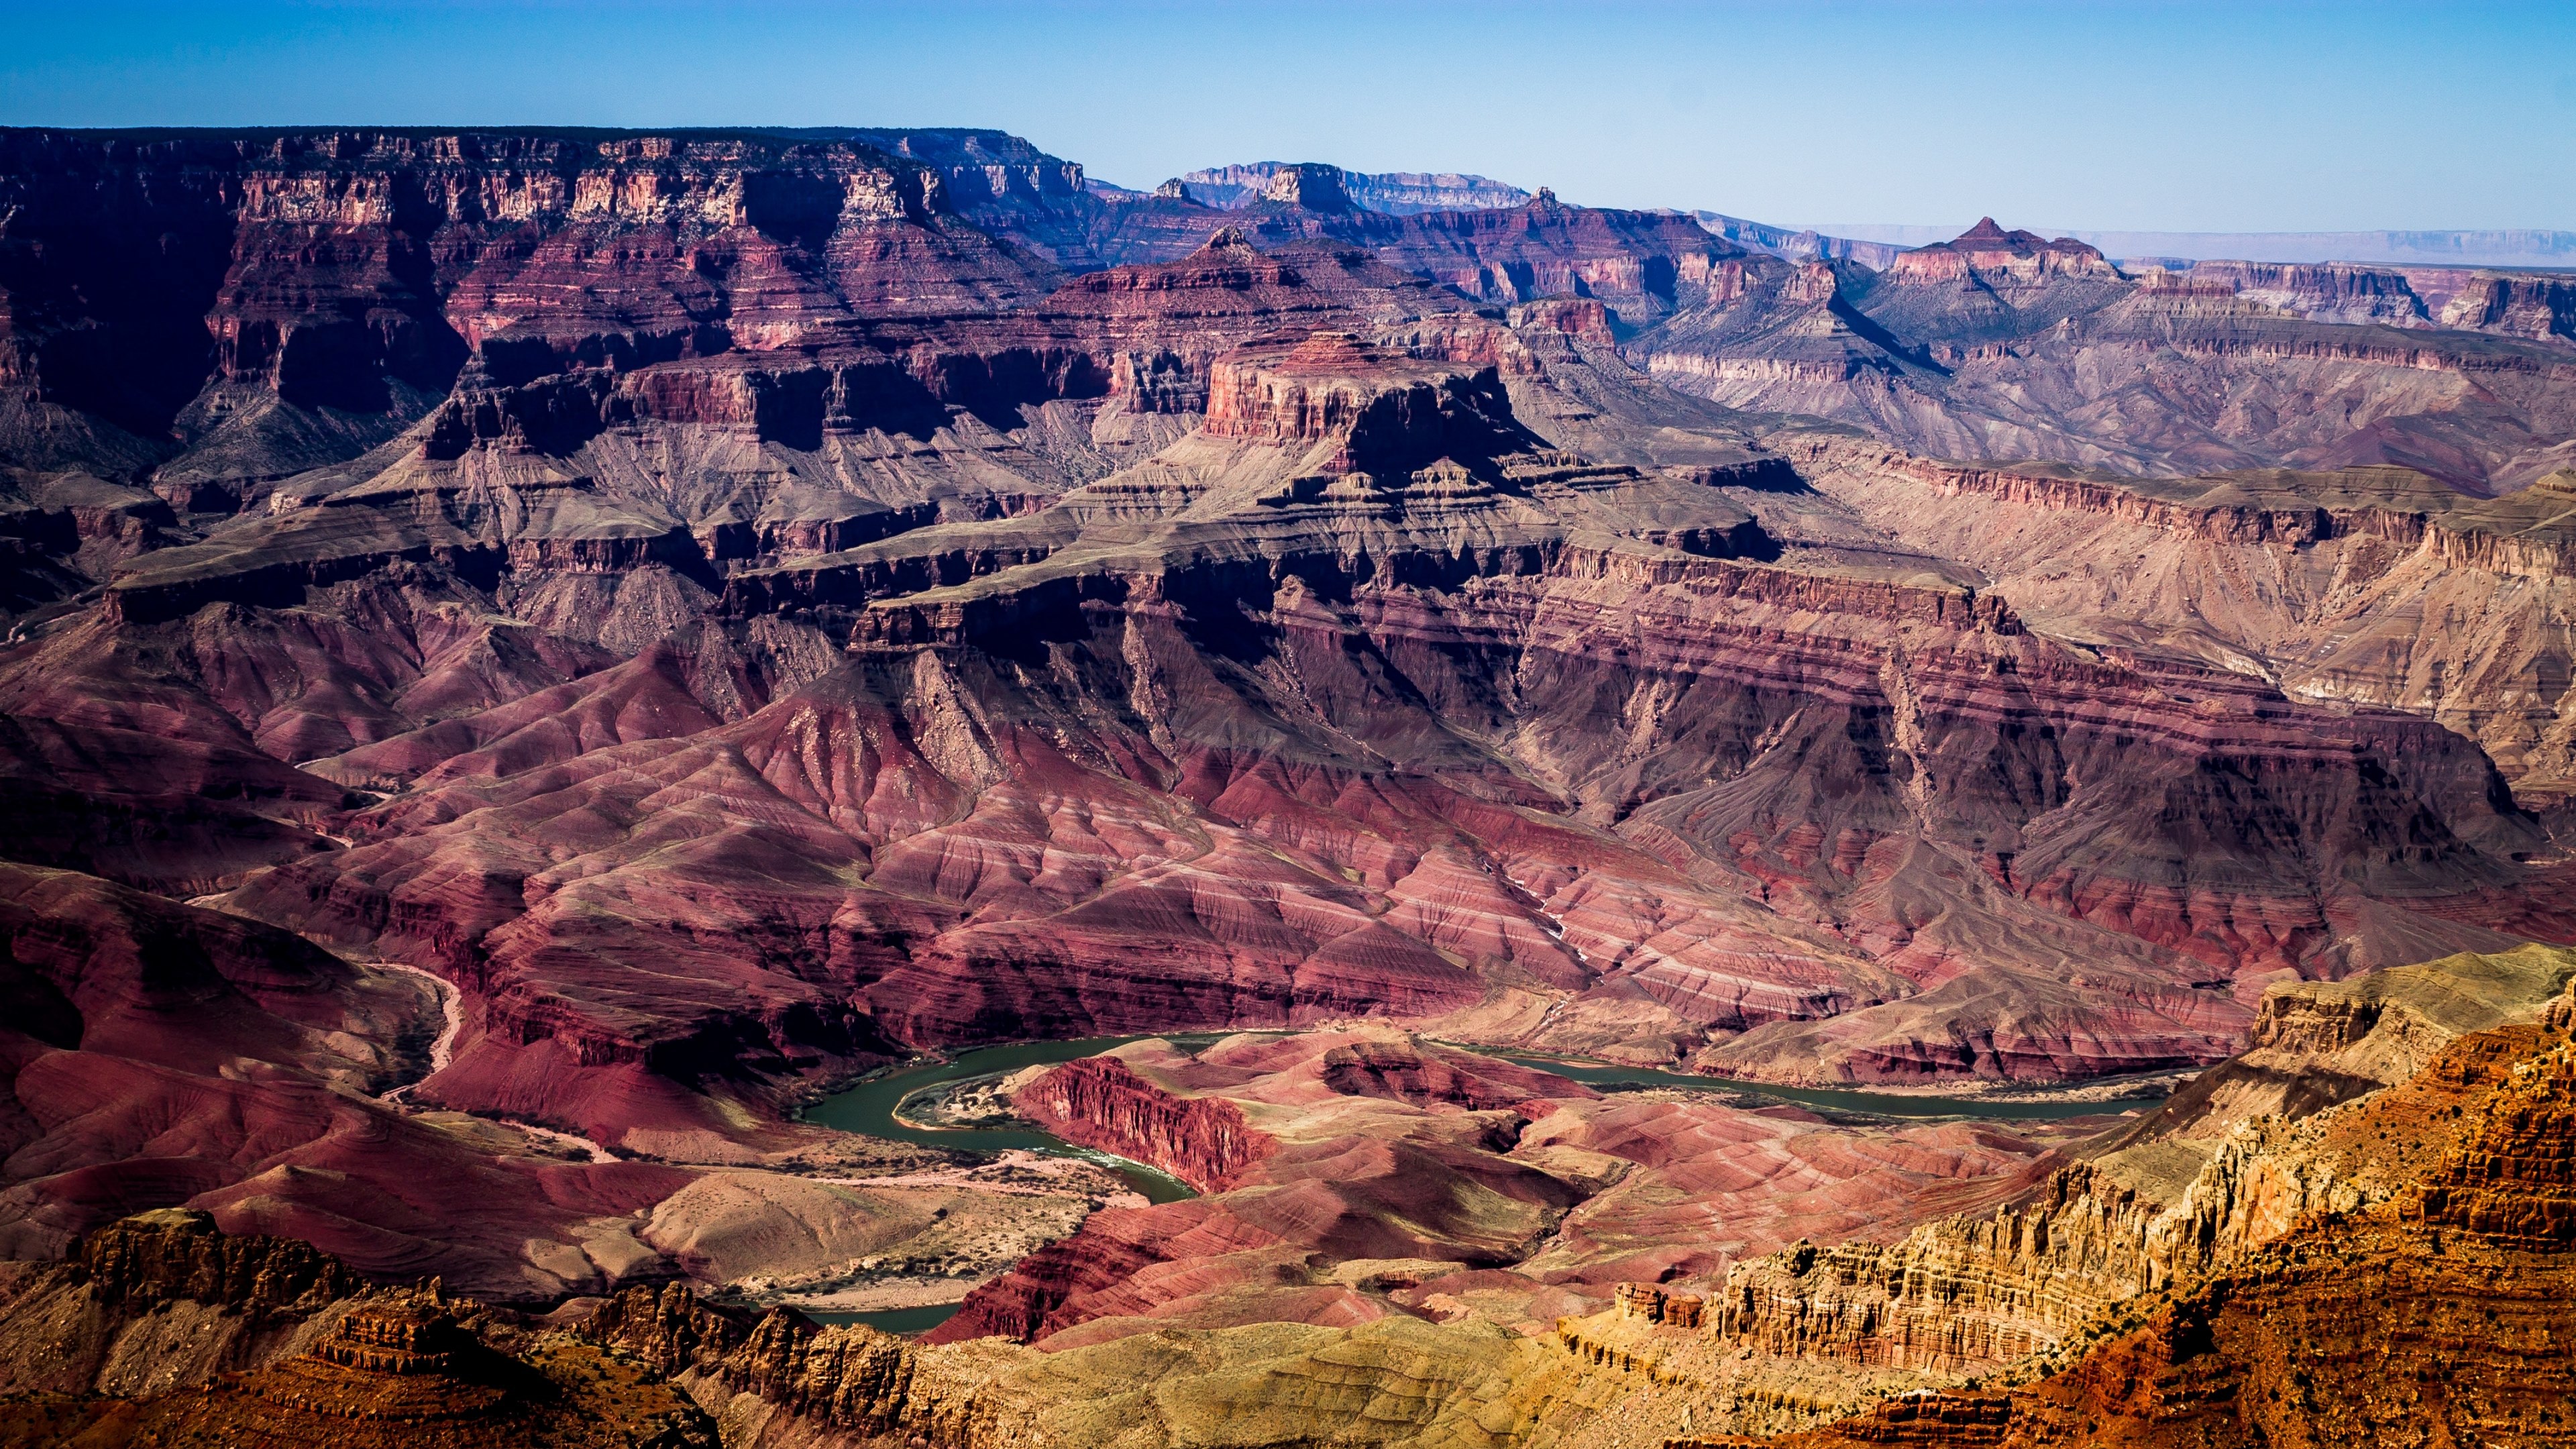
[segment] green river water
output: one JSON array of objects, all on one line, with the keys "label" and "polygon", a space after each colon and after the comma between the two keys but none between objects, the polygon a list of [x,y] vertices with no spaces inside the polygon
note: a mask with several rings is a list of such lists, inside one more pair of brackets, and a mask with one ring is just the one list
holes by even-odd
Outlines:
[{"label": "green river water", "polygon": [[[1191,1195],[1191,1189],[1158,1170],[1068,1143],[1033,1127],[926,1127],[904,1119],[899,1111],[904,1100],[929,1087],[1009,1073],[1031,1065],[1054,1064],[1153,1037],[1138,1035],[1013,1044],[963,1051],[950,1060],[891,1070],[821,1100],[806,1111],[806,1119],[839,1130],[942,1148],[989,1151],[1019,1149],[1084,1158],[1111,1166],[1152,1201],[1170,1201]],[[2055,1120],[2152,1108],[2161,1097],[2135,1096],[2102,1101],[2033,1100],[2008,1097],[1952,1097],[1780,1086],[1651,1069],[1459,1047],[1601,1088],[1674,1088],[1728,1093],[1838,1112],[1896,1119],[1977,1118],[1996,1120]],[[1159,1036],[1186,1047],[1221,1040],[1221,1033],[1164,1033]]]},{"label": "green river water", "polygon": [[[899,1112],[904,1101],[924,1089],[1089,1056],[1156,1035],[1188,1048],[1221,1040],[1224,1033],[1162,1033],[1013,1044],[969,1050],[944,1061],[892,1070],[820,1100],[806,1111],[806,1119],[839,1130],[948,1149],[997,1152],[1018,1149],[1086,1159],[1107,1166],[1152,1202],[1169,1202],[1194,1195],[1192,1189],[1159,1169],[1072,1144],[1032,1127],[925,1127],[906,1120]],[[2161,1097],[2137,1096],[2091,1102],[1972,1097],[1960,1098],[1776,1086],[1650,1069],[1459,1047],[1604,1089],[1660,1087],[1719,1092],[1837,1112],[1895,1119],[1971,1118],[2037,1121],[2119,1113],[2153,1107]],[[956,1304],[870,1312],[814,1312],[810,1316],[827,1323],[861,1322],[894,1333],[922,1333],[953,1316]]]}]

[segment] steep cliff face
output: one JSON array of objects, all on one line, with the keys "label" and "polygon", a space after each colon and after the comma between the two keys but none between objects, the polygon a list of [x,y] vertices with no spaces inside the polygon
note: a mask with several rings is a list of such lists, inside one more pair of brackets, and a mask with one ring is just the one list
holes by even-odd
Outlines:
[{"label": "steep cliff face", "polygon": [[1451,173],[1362,173],[1334,168],[1301,167],[1279,162],[1262,162],[1201,169],[1184,173],[1175,180],[1187,198],[1218,208],[1235,209],[1265,198],[1275,178],[1285,173],[1323,169],[1336,171],[1338,188],[1351,204],[1392,215],[1409,215],[1432,211],[1470,210],[1519,206],[1529,201],[1529,192],[1491,178]]},{"label": "steep cliff face", "polygon": [[2441,307],[2440,320],[2443,326],[2490,332],[2545,341],[2576,342],[2576,276],[2526,276],[2490,273],[2477,275],[2459,287]]},{"label": "steep cliff face", "polygon": [[[421,413],[467,367],[509,386],[585,363],[632,363],[777,346],[854,315],[991,310],[1045,290],[1053,271],[954,221],[942,174],[858,142],[748,133],[637,137],[575,132],[441,133],[414,131],[133,135],[11,131],[0,168],[15,196],[9,239],[27,261],[10,301],[11,369],[45,406],[114,418],[144,448],[182,454],[163,469],[198,490],[255,487],[267,451],[296,470],[363,452]],[[117,229],[171,241],[148,265],[88,241]]]},{"label": "steep cliff face", "polygon": [[[2008,1365],[2068,1347],[2081,1331],[2143,1298],[2159,1301],[2232,1265],[2300,1232],[2311,1218],[2370,1211],[2422,1218],[2452,1211],[2451,1184],[2463,1184],[2462,1207],[2491,1233],[2555,1233],[2556,1160],[2536,1143],[2551,1110],[2548,1068],[2518,1064],[2534,1044],[2534,1028],[2502,1024],[2564,1013],[2567,954],[2533,952],[2520,959],[2461,958],[2268,997],[2254,1051],[2210,1072],[2163,1108],[2092,1148],[2096,1160],[2058,1171],[2039,1196],[1988,1217],[1927,1224],[1896,1245],[1809,1246],[1736,1268],[1705,1314],[1712,1334],[1760,1352],[1952,1375]],[[2490,1179],[2515,1184],[2485,1207],[2466,1206]]]},{"label": "steep cliff face", "polygon": [[755,1320],[708,1307],[684,1289],[630,1289],[606,1301],[578,1330],[585,1340],[627,1355],[680,1385],[731,1428],[726,1442],[756,1445],[808,1442],[817,1433],[872,1443],[880,1435],[937,1449],[972,1449],[1037,1441],[1038,1423],[1025,1407],[984,1391],[988,1366],[923,1352],[902,1340],[859,1325],[820,1330],[796,1315],[776,1311]]},{"label": "steep cliff face", "polygon": [[1223,1191],[1272,1148],[1270,1141],[1250,1128],[1238,1107],[1215,1097],[1184,1101],[1154,1086],[1115,1057],[1086,1058],[1052,1070],[1019,1089],[1012,1098],[1016,1109],[1064,1139],[1157,1166],[1202,1192]]},{"label": "steep cliff face", "polygon": [[68,1261],[13,1265],[5,1290],[9,1324],[0,1361],[7,1388],[17,1392],[141,1394],[163,1390],[295,1352],[319,1330],[312,1321],[369,1285],[337,1261],[299,1240],[222,1235],[205,1213],[162,1208],[98,1228],[78,1241]]},{"label": "steep cliff face", "polygon": [[1362,471],[1408,473],[1443,458],[1480,459],[1536,443],[1514,423],[1497,374],[1489,369],[1469,372],[1366,348],[1348,334],[1319,332],[1288,348],[1237,350],[1216,366],[1211,378],[1203,431],[1208,437],[1246,440],[1306,452],[1329,438],[1337,442],[1321,471],[1338,474]]},{"label": "steep cliff face", "polygon": [[2193,289],[2208,288],[2314,320],[2349,324],[2430,325],[2431,317],[2403,272],[2343,263],[2296,264],[2207,261],[2194,264],[2185,277]]},{"label": "steep cliff face", "polygon": [[1898,1245],[1801,1246],[1787,1255],[1737,1269],[1704,1316],[1713,1333],[1763,1354],[1844,1359],[1867,1366],[1953,1372],[1969,1366],[2008,1364],[2058,1343],[2113,1303],[2155,1286],[2159,1273],[2144,1244],[2155,1205],[2081,1167],[2059,1170],[2036,1201],[1981,1220],[1951,1222],[1918,1230]]},{"label": "steep cliff face", "polygon": [[[2526,1445],[2566,1444],[2576,1432],[2561,1413],[2576,1380],[2560,1324],[2570,1279],[2569,1176],[2563,1147],[2576,1080],[2562,1029],[2572,1010],[2563,997],[2544,1023],[2462,1040],[2486,1064],[2469,1070],[2450,1110],[2466,1116],[2449,1149],[2397,1198],[2366,1209],[2326,1208],[2304,1215],[2274,1239],[2095,1328],[2083,1354],[2013,1379],[2007,1394],[1949,1395],[1935,1414],[1922,1401],[1896,1400],[1839,1424],[1777,1442],[1807,1446],[1877,1443],[2318,1445],[2451,1438]],[[2411,1123],[2393,1103],[2383,1132]],[[2448,1057],[2428,1077],[2466,1064]]]}]

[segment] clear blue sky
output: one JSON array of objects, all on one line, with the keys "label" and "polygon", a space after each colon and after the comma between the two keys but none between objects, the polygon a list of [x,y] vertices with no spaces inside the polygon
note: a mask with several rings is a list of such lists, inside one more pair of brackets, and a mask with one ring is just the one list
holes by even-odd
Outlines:
[{"label": "clear blue sky", "polygon": [[1482,172],[1593,204],[1703,206],[1768,220],[1956,223],[1990,211],[2010,224],[2208,230],[2576,226],[2576,5],[1790,3],[1526,5],[1508,3],[1050,4],[262,3],[145,6],[0,2],[0,123],[84,125],[270,124],[985,125],[1013,130],[1117,183],[1144,187],[1185,169],[1242,159],[1326,160],[1365,170],[1442,169]]}]

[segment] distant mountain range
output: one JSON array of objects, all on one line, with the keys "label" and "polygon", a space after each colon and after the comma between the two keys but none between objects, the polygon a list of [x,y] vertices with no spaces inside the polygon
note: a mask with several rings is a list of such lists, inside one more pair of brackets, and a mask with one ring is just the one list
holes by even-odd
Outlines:
[{"label": "distant mountain range", "polygon": [[[2576,268],[2576,230],[2444,230],[2232,233],[2123,231],[2041,227],[2043,235],[2075,237],[2116,258],[2152,259],[2168,262],[2220,259],[2286,263],[2337,261],[2422,266]],[[1710,232],[1747,247],[1785,257],[1839,257],[1881,270],[1902,250],[1943,242],[1966,230],[1966,226],[1828,222],[1807,227],[1780,226],[1702,209],[1687,212]],[[1519,206],[1530,200],[1531,192],[1491,177],[1448,173],[1366,173],[1339,169],[1342,191],[1357,208],[1402,216],[1428,211]],[[1313,173],[1326,168],[1273,161],[1236,164],[1191,171],[1162,184],[1161,194],[1234,210],[1263,199],[1285,173]],[[1124,193],[1123,189],[1092,181],[1094,190]]]},{"label": "distant mountain range", "polygon": [[1510,184],[1475,175],[1451,173],[1363,173],[1302,163],[1268,161],[1194,170],[1164,183],[1159,193],[1224,209],[1235,209],[1265,198],[1283,172],[1309,174],[1324,170],[1337,171],[1342,190],[1354,206],[1387,214],[1410,215],[1432,210],[1485,209],[1523,205],[1531,199],[1531,193]]},{"label": "distant mountain range", "polygon": [[[2416,230],[2230,233],[2116,231],[2041,227],[2042,233],[2075,237],[2112,256],[2194,260],[2223,259],[2292,263],[2328,261],[2491,267],[2576,267],[2576,231],[2528,230]],[[1962,231],[1961,227],[1850,223],[1818,225],[1808,232],[1908,248],[1944,241]]]}]

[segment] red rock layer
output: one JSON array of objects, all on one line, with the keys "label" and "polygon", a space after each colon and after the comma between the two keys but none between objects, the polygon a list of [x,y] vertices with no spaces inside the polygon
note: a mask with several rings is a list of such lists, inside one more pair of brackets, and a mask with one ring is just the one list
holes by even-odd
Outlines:
[{"label": "red rock layer", "polygon": [[[11,1094],[5,1191],[0,1191],[12,1256],[54,1256],[79,1234],[138,1210],[187,1203],[232,1231],[302,1237],[373,1274],[439,1274],[509,1297],[548,1296],[564,1288],[523,1257],[532,1230],[574,1237],[572,1222],[630,1211],[674,1192],[691,1174],[642,1164],[582,1165],[479,1151],[358,1094],[390,1082],[403,1065],[356,1042],[426,1033],[436,1005],[401,980],[368,980],[300,938],[229,916],[183,907],[81,875],[0,865],[0,987],[13,1012],[0,1034],[0,1066]],[[451,1208],[465,1194],[494,1211],[460,1216]],[[225,1284],[239,1275],[217,1263],[203,1268]],[[101,1269],[130,1277],[123,1257]],[[181,1267],[140,1265],[165,1276]]]},{"label": "red rock layer", "polygon": [[1203,1192],[1224,1191],[1273,1147],[1268,1139],[1250,1128],[1238,1107],[1215,1097],[1184,1100],[1154,1086],[1116,1057],[1091,1057],[1064,1064],[1022,1087],[1012,1098],[1015,1109],[1063,1139],[1156,1166]]},{"label": "red rock layer", "polygon": [[1955,239],[1902,252],[1888,265],[1887,276],[1903,284],[1920,285],[1958,281],[1973,277],[2031,286],[2057,275],[2092,277],[2117,276],[2117,271],[2097,249],[2068,237],[2050,241],[2026,230],[2006,231],[1989,216]]},{"label": "red rock layer", "polygon": [[1126,1069],[1182,1102],[1232,1107],[1270,1140],[1265,1154],[1215,1194],[1150,1208],[1108,1210],[977,1290],[933,1338],[940,1343],[1001,1334],[1057,1352],[1165,1327],[1217,1327],[1278,1320],[1355,1325],[1400,1309],[1447,1317],[1470,1295],[1505,1322],[1608,1303],[1620,1282],[1720,1275],[1735,1254],[1763,1252],[1801,1235],[1872,1230],[2025,1192],[2038,1148],[2007,1135],[1952,1127],[1888,1134],[1833,1131],[1801,1113],[1757,1112],[1724,1103],[1601,1097],[1565,1079],[1376,1028],[1226,1039],[1192,1057],[1148,1044],[1122,1049]]}]

